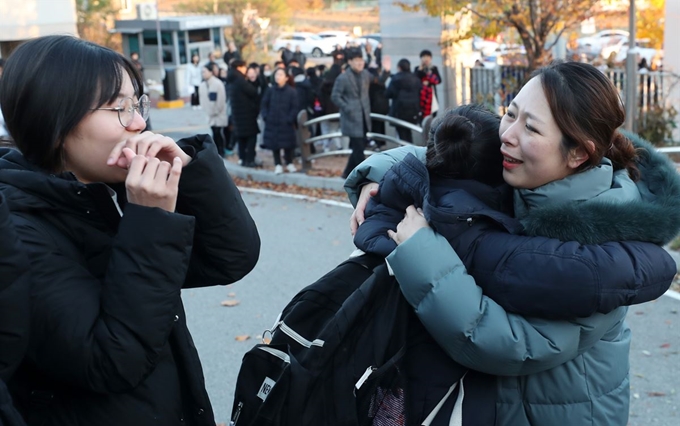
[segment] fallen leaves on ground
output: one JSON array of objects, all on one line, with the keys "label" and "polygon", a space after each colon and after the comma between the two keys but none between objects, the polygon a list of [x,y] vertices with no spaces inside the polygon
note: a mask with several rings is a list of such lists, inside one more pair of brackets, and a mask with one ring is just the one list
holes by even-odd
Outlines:
[{"label": "fallen leaves on ground", "polygon": [[666,393],[662,392],[647,392],[648,396],[653,397],[661,397],[666,396]]},{"label": "fallen leaves on ground", "polygon": [[221,306],[230,307],[236,306],[239,305],[240,302],[238,300],[234,299],[229,299],[221,302]]},{"label": "fallen leaves on ground", "polygon": [[337,201],[348,202],[347,193],[340,191],[336,191],[328,189],[318,188],[311,188],[281,183],[283,184],[277,184],[270,182],[265,182],[243,179],[236,177],[232,177],[237,186],[242,187],[253,188],[285,193],[289,193],[322,199],[329,199]]},{"label": "fallen leaves on ground", "polygon": [[677,274],[674,279],[673,283],[671,285],[670,289],[675,291],[680,292],[680,274]]},{"label": "fallen leaves on ground", "polygon": [[251,338],[250,337],[249,335],[240,335],[235,337],[235,340],[240,342],[245,341]]}]

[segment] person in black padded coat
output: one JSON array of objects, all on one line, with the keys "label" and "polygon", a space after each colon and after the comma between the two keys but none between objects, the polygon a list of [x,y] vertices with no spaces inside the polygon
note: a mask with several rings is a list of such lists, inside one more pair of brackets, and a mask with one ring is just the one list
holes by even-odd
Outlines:
[{"label": "person in black padded coat", "polygon": [[0,192],[0,235],[2,239],[0,246],[0,425],[7,426],[24,426],[25,424],[21,416],[15,408],[5,384],[11,377],[25,355],[29,341],[30,307],[30,276],[28,260],[11,221],[8,206],[4,197]]},{"label": "person in black padded coat", "polygon": [[257,229],[209,135],[199,135],[178,141],[143,130],[149,106],[138,71],[130,61],[114,51],[70,36],[49,36],[32,39],[18,47],[9,58],[0,85],[0,105],[6,113],[7,127],[19,150],[0,149],[0,191],[5,195],[13,224],[31,264],[31,339],[26,356],[7,386],[28,425],[216,425],[205,385],[200,361],[188,328],[180,295],[182,288],[230,284],[251,272],[259,257],[260,241]]}]

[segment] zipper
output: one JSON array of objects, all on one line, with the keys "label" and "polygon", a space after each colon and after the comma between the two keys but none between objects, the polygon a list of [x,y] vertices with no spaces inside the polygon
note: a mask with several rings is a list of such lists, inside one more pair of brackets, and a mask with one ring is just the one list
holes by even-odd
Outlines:
[{"label": "zipper", "polygon": [[242,409],[244,404],[242,403],[244,402],[239,402],[237,406],[237,410],[233,418],[230,422],[230,426],[236,426],[237,423]]},{"label": "zipper", "polygon": [[324,341],[319,339],[315,339],[314,341],[310,341],[306,339],[284,323],[282,320],[278,325],[278,327],[281,331],[299,344],[309,349],[312,346],[323,347],[325,343]]},{"label": "zipper", "polygon": [[471,216],[466,218],[464,217],[460,217],[460,216],[456,218],[458,221],[462,221],[466,222],[468,226],[472,226],[475,216]]}]

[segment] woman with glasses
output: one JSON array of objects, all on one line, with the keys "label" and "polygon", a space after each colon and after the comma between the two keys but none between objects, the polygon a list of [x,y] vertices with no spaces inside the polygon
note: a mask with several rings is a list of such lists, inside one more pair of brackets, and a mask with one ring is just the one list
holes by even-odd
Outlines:
[{"label": "woman with glasses", "polygon": [[19,45],[7,61],[0,87],[0,102],[11,135],[19,150],[0,149],[0,189],[11,211],[11,219],[31,262],[31,340],[27,355],[9,383],[10,392],[29,425],[215,425],[198,356],[186,323],[180,293],[182,288],[229,284],[242,278],[254,267],[259,255],[260,242],[256,227],[209,136],[201,135],[176,141],[158,134],[143,131],[149,106],[138,71],[128,59],[109,49],[68,36],[46,36]]}]

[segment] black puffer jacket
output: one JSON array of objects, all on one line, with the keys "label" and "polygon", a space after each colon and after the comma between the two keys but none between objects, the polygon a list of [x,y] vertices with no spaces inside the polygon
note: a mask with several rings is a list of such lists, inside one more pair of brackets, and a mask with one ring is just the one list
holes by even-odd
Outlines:
[{"label": "black puffer jacket", "polygon": [[248,81],[242,73],[234,69],[229,71],[227,79],[227,85],[229,89],[229,98],[231,105],[231,114],[234,126],[234,130],[236,137],[242,138],[257,135],[260,131],[257,122],[257,118],[260,112],[260,96],[257,85]]},{"label": "black puffer jacket", "polygon": [[24,357],[29,343],[30,293],[29,265],[22,246],[19,241],[11,221],[8,207],[4,197],[0,194],[0,237],[3,241],[0,245],[0,426],[21,426],[25,424],[13,405],[11,398],[4,382],[10,378]]},{"label": "black puffer jacket", "polygon": [[0,380],[7,381],[12,375],[25,355],[29,340],[30,286],[28,262],[15,230],[10,220],[10,215],[6,200],[0,192],[0,237],[3,241],[0,245]]},{"label": "black puffer jacket", "polygon": [[180,141],[180,146],[194,158],[182,171],[176,213],[126,203],[124,185],[112,185],[124,214],[120,216],[107,186],[101,183],[82,184],[69,173],[52,175],[33,169],[17,151],[0,150],[0,189],[6,196],[18,234],[29,256],[32,273],[31,341],[27,357],[9,383],[16,404],[25,415],[29,425],[164,425],[216,425],[205,387],[200,361],[187,326],[180,294],[181,288],[228,284],[240,279],[255,267],[259,254],[260,242],[255,224],[208,136],[202,135]]},{"label": "black puffer jacket", "polygon": [[408,71],[401,71],[392,77],[386,93],[387,97],[392,100],[389,115],[408,122],[415,123],[420,119],[421,112],[420,107],[420,93],[422,86],[421,81],[412,73]]}]

